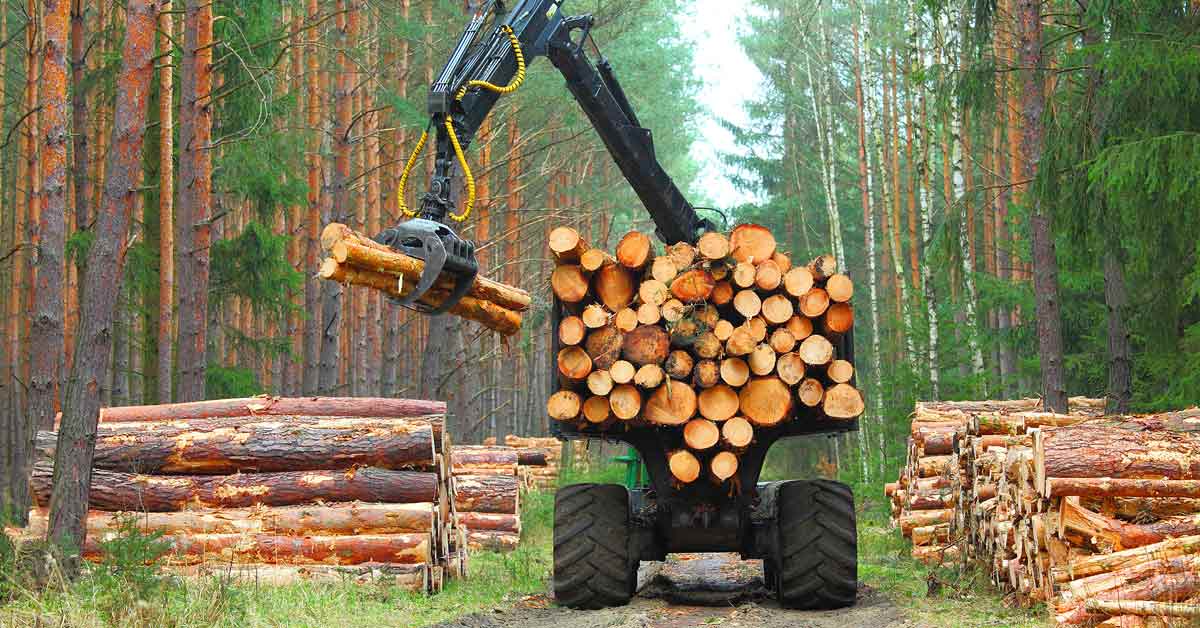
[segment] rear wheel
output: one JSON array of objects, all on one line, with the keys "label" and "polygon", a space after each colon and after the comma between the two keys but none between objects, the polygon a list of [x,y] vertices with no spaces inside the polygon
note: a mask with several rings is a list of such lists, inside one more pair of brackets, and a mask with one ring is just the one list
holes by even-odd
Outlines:
[{"label": "rear wheel", "polygon": [[553,581],[555,597],[558,603],[571,608],[596,609],[627,604],[636,591],[638,561],[634,549],[634,537],[630,514],[628,490],[623,486],[611,484],[577,484],[558,489],[555,500],[554,531],[554,568]]},{"label": "rear wheel", "polygon": [[778,497],[778,542],[771,571],[777,589],[780,605],[800,609],[832,609],[850,606],[855,602],[857,587],[856,523],[852,491],[845,484],[828,480],[791,481],[780,487]]}]

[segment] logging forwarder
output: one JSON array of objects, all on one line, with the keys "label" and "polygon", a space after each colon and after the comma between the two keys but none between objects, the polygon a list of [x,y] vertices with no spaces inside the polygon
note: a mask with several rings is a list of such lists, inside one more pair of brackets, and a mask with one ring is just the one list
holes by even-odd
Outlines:
[{"label": "logging forwarder", "polygon": [[[663,559],[670,552],[724,551],[764,560],[766,581],[786,607],[825,609],[853,605],[857,587],[855,522],[852,493],[846,485],[822,479],[758,483],[766,453],[774,442],[788,436],[831,434],[857,429],[857,422],[807,417],[756,431],[756,441],[741,455],[734,491],[701,482],[680,487],[672,483],[666,456],[671,444],[665,431],[649,426],[608,433],[557,422],[552,429],[560,439],[602,438],[622,441],[633,447],[645,462],[650,481],[646,487],[583,483],[559,489],[555,499],[553,583],[557,602],[574,608],[596,608],[626,604],[635,593],[639,561]],[[398,192],[400,209],[408,219],[376,236],[377,241],[426,262],[417,287],[400,301],[406,306],[433,314],[445,312],[466,294],[479,271],[473,243],[458,236],[449,224],[467,220],[475,202],[475,181],[465,154],[479,128],[500,97],[517,91],[525,80],[528,63],[546,56],[566,79],[566,87],[588,117],[607,150],[655,222],[657,235],[665,244],[693,243],[715,226],[698,215],[656,158],[651,131],[642,126],[611,66],[590,35],[596,20],[590,15],[568,16],[563,10],[564,0],[490,0],[480,4],[428,94],[428,123],[403,171]],[[420,154],[432,140],[435,170],[415,209],[404,205],[405,189]],[[444,277],[454,279],[450,297],[436,307],[421,305],[417,300]],[[839,338],[838,354],[852,360],[852,333]],[[460,208],[452,178],[461,174],[465,195]],[[557,329],[564,306],[554,303],[552,329]]]}]

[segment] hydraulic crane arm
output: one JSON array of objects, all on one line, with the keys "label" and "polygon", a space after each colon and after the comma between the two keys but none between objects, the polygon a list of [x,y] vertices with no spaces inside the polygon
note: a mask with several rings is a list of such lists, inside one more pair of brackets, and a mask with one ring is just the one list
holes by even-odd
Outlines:
[{"label": "hydraulic crane arm", "polygon": [[[564,0],[488,0],[476,11],[445,66],[430,87],[428,106],[430,120],[427,132],[433,134],[435,157],[434,172],[427,191],[420,198],[419,216],[381,233],[379,240],[426,261],[426,274],[404,304],[412,306],[443,271],[457,276],[459,289],[438,310],[443,311],[459,299],[477,272],[473,243],[462,240],[444,224],[447,218],[464,219],[470,208],[470,197],[461,214],[455,215],[457,201],[452,182],[465,160],[461,156],[502,94],[513,91],[524,79],[524,68],[539,57],[547,57],[566,79],[567,87],[592,124],[606,148],[656,224],[658,237],[668,244],[696,241],[700,234],[714,226],[700,218],[656,158],[651,131],[642,127],[608,61],[592,45],[599,62],[594,63],[585,50],[594,21],[592,15],[566,17],[560,8]],[[465,172],[469,197],[473,188],[469,173]]]}]

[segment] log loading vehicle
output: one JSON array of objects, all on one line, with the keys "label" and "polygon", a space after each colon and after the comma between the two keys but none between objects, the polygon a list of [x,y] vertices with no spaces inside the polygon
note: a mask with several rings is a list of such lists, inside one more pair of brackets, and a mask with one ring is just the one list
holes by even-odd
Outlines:
[{"label": "log loading vehicle", "polygon": [[[764,561],[765,581],[785,607],[828,610],[853,604],[856,596],[856,525],[851,490],[844,484],[827,480],[758,481],[768,449],[779,439],[796,436],[832,435],[857,429],[857,421],[829,421],[812,408],[798,407],[792,420],[756,432],[756,440],[742,456],[732,494],[728,488],[704,482],[676,486],[667,467],[666,452],[679,446],[678,436],[650,425],[612,434],[555,422],[551,431],[562,440],[595,438],[622,441],[635,448],[648,469],[649,484],[631,489],[616,484],[577,484],[558,489],[555,502],[553,586],[558,603],[574,608],[598,608],[626,604],[636,592],[639,561],[662,560],[672,552],[734,552]],[[609,63],[591,37],[595,17],[565,15],[562,0],[490,0],[479,5],[428,94],[429,123],[403,173],[400,198],[420,151],[432,135],[435,162],[433,175],[415,210],[400,207],[411,218],[379,234],[376,240],[425,261],[424,275],[402,304],[433,314],[442,313],[466,292],[478,271],[474,244],[456,235],[447,219],[464,220],[474,202],[474,184],[464,152],[500,96],[515,91],[524,80],[527,64],[543,56],[565,77],[567,87],[656,224],[658,238],[668,245],[683,241],[693,243],[714,224],[700,217],[656,158],[651,131],[643,127]],[[456,280],[450,299],[434,309],[416,302],[440,277]],[[853,337],[849,332],[837,340],[838,355],[853,360]],[[552,330],[566,310],[557,300],[552,306]],[[462,212],[455,215],[460,187],[467,193]]]}]

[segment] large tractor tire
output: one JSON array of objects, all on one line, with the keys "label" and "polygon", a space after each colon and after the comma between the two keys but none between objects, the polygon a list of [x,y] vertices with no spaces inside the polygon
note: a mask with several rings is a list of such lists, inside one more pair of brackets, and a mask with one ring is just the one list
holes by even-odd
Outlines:
[{"label": "large tractor tire", "polygon": [[561,488],[556,493],[554,519],[554,565],[553,582],[556,601],[561,605],[578,609],[595,609],[626,605],[636,592],[638,560],[635,550],[633,527],[630,517],[629,494],[624,486],[612,484],[577,484]]},{"label": "large tractor tire", "polygon": [[854,604],[857,590],[857,539],[853,496],[850,488],[842,483],[828,480],[789,481],[780,487],[778,496],[777,545],[771,572],[781,606],[789,608],[815,610],[843,608]]}]

